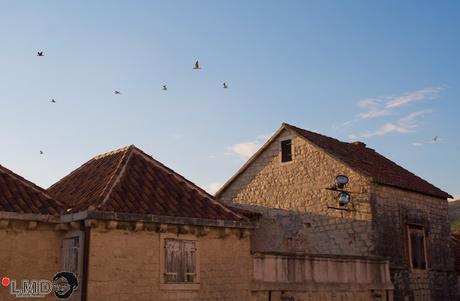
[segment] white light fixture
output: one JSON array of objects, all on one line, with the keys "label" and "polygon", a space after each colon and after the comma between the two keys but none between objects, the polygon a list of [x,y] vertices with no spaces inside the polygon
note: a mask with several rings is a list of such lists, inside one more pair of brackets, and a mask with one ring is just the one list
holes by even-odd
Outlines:
[{"label": "white light fixture", "polygon": [[345,206],[349,204],[350,202],[350,195],[346,192],[340,192],[339,195],[339,205],[341,206]]},{"label": "white light fixture", "polygon": [[341,189],[346,185],[349,181],[348,177],[344,175],[338,175],[336,178],[337,187]]}]

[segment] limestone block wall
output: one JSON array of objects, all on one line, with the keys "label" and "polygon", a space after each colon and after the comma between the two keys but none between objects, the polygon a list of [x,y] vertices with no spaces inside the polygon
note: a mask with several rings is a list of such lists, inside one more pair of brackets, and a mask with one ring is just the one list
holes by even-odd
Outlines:
[{"label": "limestone block wall", "polygon": [[[51,280],[55,273],[60,272],[60,252],[62,233],[55,230],[55,225],[42,223],[38,222],[31,230],[28,221],[2,220],[2,227],[0,230],[0,278],[7,277],[11,279],[15,279],[18,283],[24,279],[42,279]],[[18,300],[15,296],[10,294],[10,287],[6,287],[0,286],[0,300]],[[56,300],[54,294],[50,294],[46,298],[40,300]]]},{"label": "limestone block wall", "polygon": [[[374,249],[372,237],[370,198],[370,180],[357,173],[321,149],[287,130],[283,130],[274,140],[218,197],[225,201],[262,207],[280,209],[291,212],[277,225],[277,219],[283,214],[277,211],[272,214],[263,223],[270,228],[270,222],[273,229],[285,227],[295,229],[309,235],[303,236],[304,241],[292,239],[296,245],[290,245],[288,233],[285,242],[279,243],[280,251],[303,251],[333,254],[368,255],[372,254]],[[335,177],[340,174],[348,175],[350,181],[346,188],[352,194],[353,210],[348,211],[338,210],[337,193],[326,189],[335,183]],[[281,163],[280,142],[287,139],[292,139],[293,161]],[[257,251],[265,251],[265,247],[261,246]],[[310,237],[314,243],[309,242]],[[298,213],[295,218],[293,213]]]},{"label": "limestone block wall", "polygon": [[[389,257],[392,278],[395,286],[395,300],[458,300],[458,291],[450,240],[450,231],[447,212],[448,208],[447,200],[441,199],[378,184],[373,184],[372,193],[373,228],[375,232],[375,239],[376,255]],[[428,270],[411,271],[409,257],[407,230],[405,226],[409,223],[423,225],[425,229],[428,263]]]},{"label": "limestone block wall", "polygon": [[[200,284],[198,289],[165,289],[160,285],[161,269],[160,252],[165,252],[161,247],[161,241],[162,234],[156,231],[137,231],[117,229],[107,230],[100,226],[91,229],[88,293],[88,301],[111,300],[123,301],[134,300],[140,301],[183,300],[249,300],[252,271],[249,237],[241,238],[240,233],[237,229],[228,231],[224,236],[218,228],[211,228],[210,232],[203,236],[195,237],[199,243]],[[178,228],[168,226],[169,234],[175,233],[179,239],[186,237],[191,234],[178,234]]]}]

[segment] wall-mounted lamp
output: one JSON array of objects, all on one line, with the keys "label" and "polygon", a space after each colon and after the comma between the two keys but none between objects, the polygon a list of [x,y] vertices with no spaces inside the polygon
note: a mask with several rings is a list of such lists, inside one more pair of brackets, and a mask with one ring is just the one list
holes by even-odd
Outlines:
[{"label": "wall-mounted lamp", "polygon": [[349,193],[343,191],[339,193],[339,205],[341,206],[345,206],[349,204],[350,202],[350,197]]},{"label": "wall-mounted lamp", "polygon": [[343,189],[346,184],[348,184],[349,180],[347,176],[343,175],[338,175],[336,178],[336,182],[337,188],[342,189]]},{"label": "wall-mounted lamp", "polygon": [[338,203],[340,207],[345,207],[347,208],[329,207],[330,208],[344,210],[348,210],[348,206],[351,202],[351,198],[350,193],[344,190],[345,186],[349,183],[349,178],[345,175],[337,175],[336,178],[336,182],[332,187],[326,188],[326,189],[338,192]]}]

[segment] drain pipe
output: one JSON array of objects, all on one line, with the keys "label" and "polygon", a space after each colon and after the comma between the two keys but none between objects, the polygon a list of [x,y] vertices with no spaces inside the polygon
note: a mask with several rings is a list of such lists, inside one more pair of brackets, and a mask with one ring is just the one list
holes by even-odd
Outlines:
[{"label": "drain pipe", "polygon": [[90,227],[86,227],[84,222],[83,221],[84,231],[84,247],[83,258],[82,285],[82,289],[81,300],[83,301],[87,301],[88,281],[89,261],[90,241],[91,229]]}]

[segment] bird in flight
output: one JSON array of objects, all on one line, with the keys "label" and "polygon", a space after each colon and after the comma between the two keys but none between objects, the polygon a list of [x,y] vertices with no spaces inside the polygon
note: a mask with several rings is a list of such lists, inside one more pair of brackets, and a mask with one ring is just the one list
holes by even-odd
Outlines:
[{"label": "bird in flight", "polygon": [[223,88],[226,89],[228,89],[228,85],[224,82],[223,84]]},{"label": "bird in flight", "polygon": [[197,70],[201,69],[200,64],[199,66],[199,61],[196,61],[196,62],[193,69]]},{"label": "bird in flight", "polygon": [[438,136],[435,136],[433,139],[434,142],[437,142],[438,138]]},{"label": "bird in flight", "polygon": [[37,51],[37,56],[44,56],[44,52],[43,51],[39,51],[38,53]]},{"label": "bird in flight", "polygon": [[162,90],[167,91],[168,90],[166,85],[163,85],[163,86]]},{"label": "bird in flight", "polygon": [[121,92],[116,90],[115,89],[114,94],[121,94]]},{"label": "bird in flight", "polygon": [[51,99],[51,103],[56,103],[55,99]]},{"label": "bird in flight", "polygon": [[44,153],[41,149],[40,151],[40,155],[43,155]]}]

